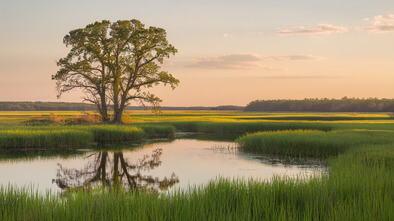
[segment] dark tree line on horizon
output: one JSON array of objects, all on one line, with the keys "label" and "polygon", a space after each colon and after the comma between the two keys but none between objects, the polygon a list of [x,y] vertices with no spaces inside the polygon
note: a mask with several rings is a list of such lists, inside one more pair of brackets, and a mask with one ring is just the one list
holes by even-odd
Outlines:
[{"label": "dark tree line on horizon", "polygon": [[244,111],[273,111],[316,112],[394,112],[394,99],[390,99],[366,98],[350,98],[344,97],[341,99],[330,99],[326,98],[320,99],[314,99],[292,100],[288,99],[268,100],[256,100],[251,102],[245,107]]},{"label": "dark tree line on horizon", "polygon": [[80,103],[58,102],[0,102],[0,111],[91,111],[96,109],[95,105],[90,104]]},{"label": "dark tree line on horizon", "polygon": [[[16,102],[8,101],[6,102],[0,102],[0,111],[93,111],[97,109],[95,105],[91,104],[84,103],[64,102],[40,102],[42,101],[34,102]],[[182,107],[183,106],[175,107],[160,107],[161,110],[236,110],[241,111],[245,108],[241,106],[227,105],[211,107],[204,106],[200,106]],[[149,107],[137,106],[130,106],[125,109],[128,110],[144,110],[149,109]]]},{"label": "dark tree line on horizon", "polygon": [[[258,100],[250,102],[246,107],[231,105],[227,105],[212,107],[201,106],[181,107],[161,107],[161,110],[218,110],[251,111],[267,111],[312,112],[394,112],[394,99],[360,98],[353,98],[331,99],[324,98],[322,99],[313,99],[293,100],[289,99],[271,100]],[[96,110],[95,106],[91,104],[81,103],[57,102],[0,102],[0,111],[91,111]],[[129,110],[143,110],[147,108],[143,107],[131,106],[126,108]]]}]

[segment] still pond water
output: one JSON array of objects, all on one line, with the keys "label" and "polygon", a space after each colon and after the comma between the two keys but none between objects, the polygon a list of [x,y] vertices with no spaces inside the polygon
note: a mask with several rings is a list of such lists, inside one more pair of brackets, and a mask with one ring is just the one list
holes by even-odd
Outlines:
[{"label": "still pond water", "polygon": [[[206,184],[210,180],[220,177],[234,179],[232,178],[263,180],[269,181],[274,176],[309,176],[326,170],[325,166],[319,163],[302,165],[283,164],[271,157],[237,151],[235,143],[222,141],[206,141],[191,139],[177,139],[170,141],[165,141],[119,150],[101,151],[85,149],[80,149],[78,153],[67,157],[62,156],[40,157],[15,159],[0,159],[0,185],[14,184],[18,186],[31,186],[43,193],[49,190],[54,193],[59,193],[65,186],[74,187],[81,186],[95,180],[106,180],[109,184],[117,181],[125,186],[129,186],[131,181],[139,179],[143,183],[152,187],[161,181],[172,176],[173,184],[171,190],[178,189],[186,189],[190,186]],[[120,178],[114,179],[115,175]]]}]

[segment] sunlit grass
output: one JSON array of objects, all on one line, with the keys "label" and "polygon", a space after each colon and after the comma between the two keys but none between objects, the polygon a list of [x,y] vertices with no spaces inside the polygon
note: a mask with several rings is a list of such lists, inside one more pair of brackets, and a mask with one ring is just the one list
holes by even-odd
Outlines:
[{"label": "sunlit grass", "polygon": [[87,125],[65,126],[34,126],[14,125],[11,127],[2,125],[4,126],[0,126],[0,148],[6,149],[35,148],[65,148],[63,147],[72,148],[89,145],[93,143],[105,144],[127,142],[141,142],[149,138],[170,138],[174,137],[175,129],[173,126],[167,125],[142,125],[139,127],[128,125]]},{"label": "sunlit grass", "polygon": [[93,140],[93,136],[88,132],[75,130],[65,129],[61,129],[56,131],[34,130],[4,130],[0,131],[0,148],[34,148],[49,147],[53,148],[62,147],[69,147],[85,145],[90,144]]},{"label": "sunlit grass", "polygon": [[[131,141],[140,141],[147,138],[158,137],[172,137],[174,133],[173,126],[179,131],[197,132],[223,134],[243,135],[249,133],[263,131],[304,130],[318,130],[322,131],[345,130],[379,130],[394,131],[394,120],[389,119],[385,120],[370,120],[385,118],[388,114],[323,113],[257,113],[230,111],[164,111],[160,114],[154,114],[148,111],[128,111],[125,115],[126,121],[131,123],[121,126],[112,126],[95,124],[87,125],[76,125],[72,126],[60,125],[51,125],[39,124],[32,126],[19,121],[21,116],[26,116],[30,119],[47,119],[57,122],[63,122],[64,116],[77,118],[83,114],[86,116],[94,116],[91,112],[87,115],[88,112],[65,111],[61,112],[29,112],[0,112],[0,135],[8,139],[0,147],[11,146],[13,142],[15,147],[33,147],[56,146],[85,145],[92,142],[90,136],[79,136],[79,144],[73,137],[77,138],[80,131],[101,134],[98,136],[94,136],[94,141],[100,143]],[[145,132],[139,132],[136,130],[132,133],[129,125],[141,127]],[[16,121],[1,121],[1,117],[7,117],[7,120],[15,116]],[[353,117],[354,119],[365,118],[369,120],[347,120]],[[54,138],[48,137],[59,137],[64,136],[60,142]],[[27,144],[27,139],[31,139],[31,144]],[[338,119],[347,119],[339,122]],[[24,136],[21,131],[26,131]],[[325,122],[320,119],[327,119]],[[124,131],[128,130],[129,135]],[[266,120],[261,120],[262,116]],[[47,133],[48,138],[44,138]],[[33,138],[35,135],[37,139]]]},{"label": "sunlit grass", "polygon": [[[254,112],[226,111],[163,111],[159,114],[155,114],[150,111],[126,111],[123,120],[128,123],[164,122],[183,121],[198,121],[227,122],[250,121],[274,121],[278,120],[289,121],[325,121],[344,122],[342,121],[365,123],[366,121],[375,122],[387,122],[394,123],[394,119],[391,117],[392,113],[276,113]],[[51,113],[60,116],[75,116],[89,114],[93,114],[96,112],[88,111],[81,112],[75,111],[0,111],[0,123],[7,121],[8,122],[12,122],[13,118],[17,122],[25,121],[35,117],[48,117]]]},{"label": "sunlit grass", "polygon": [[[271,182],[219,179],[202,186],[193,187],[187,191],[175,191],[171,194],[163,194],[131,193],[120,190],[96,190],[89,192],[81,191],[63,198],[47,194],[43,196],[27,188],[4,186],[0,187],[0,220],[148,220],[338,220],[390,220],[393,215],[394,120],[387,118],[388,114],[328,113],[247,113],[228,111],[163,111],[163,114],[156,115],[146,111],[133,111],[125,116],[131,124],[121,125],[29,126],[17,121],[0,122],[0,146],[14,142],[16,146],[36,144],[67,143],[67,136],[72,140],[84,133],[86,137],[80,137],[78,142],[101,142],[140,141],[144,139],[162,137],[173,137],[175,130],[237,136],[246,135],[238,140],[244,150],[293,156],[329,157],[329,172],[308,178],[298,178],[275,177]],[[22,119],[27,112],[5,115],[0,112],[0,117]],[[45,116],[49,112],[31,112],[27,119],[33,116]],[[76,117],[82,112],[74,112]]]},{"label": "sunlit grass", "polygon": [[245,151],[249,151],[258,153],[275,154],[285,155],[295,157],[304,157],[306,156],[321,157],[335,156],[348,150],[354,148],[367,144],[381,144],[394,143],[394,132],[388,131],[370,131],[366,130],[346,131],[334,131],[330,132],[297,130],[298,131],[266,132],[259,132],[246,135],[237,139],[241,149]]}]

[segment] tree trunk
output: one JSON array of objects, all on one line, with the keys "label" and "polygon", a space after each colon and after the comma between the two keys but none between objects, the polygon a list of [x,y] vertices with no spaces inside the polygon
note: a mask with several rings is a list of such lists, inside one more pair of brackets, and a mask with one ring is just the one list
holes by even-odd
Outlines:
[{"label": "tree trunk", "polygon": [[103,85],[102,88],[102,93],[100,94],[101,102],[101,108],[100,108],[102,120],[103,122],[107,122],[109,121],[108,112],[106,101],[106,94],[105,85]]},{"label": "tree trunk", "polygon": [[121,108],[117,108],[116,112],[114,112],[114,116],[113,123],[120,123],[118,124],[122,123],[123,108],[119,107]]},{"label": "tree trunk", "polygon": [[101,91],[100,95],[101,103],[101,108],[100,108],[102,120],[103,122],[107,122],[109,121],[107,104],[106,99],[106,82],[104,79],[106,78],[105,69],[105,63],[104,65],[101,61],[102,68],[101,75]]},{"label": "tree trunk", "polygon": [[106,104],[101,103],[100,114],[103,122],[108,122],[109,120],[107,109],[107,108]]},{"label": "tree trunk", "polygon": [[121,109],[120,100],[120,90],[121,92],[120,86],[121,82],[120,81],[120,77],[121,77],[120,73],[116,73],[113,77],[114,78],[113,83],[113,93],[114,111],[114,116],[113,123],[122,123],[121,120],[122,113]]}]

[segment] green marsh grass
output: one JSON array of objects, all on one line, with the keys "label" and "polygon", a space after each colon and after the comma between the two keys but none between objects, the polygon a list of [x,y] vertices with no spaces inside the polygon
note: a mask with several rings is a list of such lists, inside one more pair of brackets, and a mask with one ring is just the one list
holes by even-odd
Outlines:
[{"label": "green marsh grass", "polygon": [[245,120],[264,120],[285,121],[336,121],[362,121],[362,120],[366,121],[371,120],[392,120],[392,117],[388,115],[386,116],[363,116],[359,117],[355,116],[315,116],[311,116],[305,115],[307,116],[274,116],[252,117],[240,117],[236,119]]},{"label": "green marsh grass", "polygon": [[118,143],[130,141],[137,142],[141,142],[146,138],[146,134],[143,129],[136,127],[129,126],[129,127],[113,125],[104,125],[106,126],[90,128],[90,130],[93,134],[94,138],[94,141],[99,143],[100,144],[105,144]]},{"label": "green marsh grass", "polygon": [[142,125],[137,127],[130,125],[89,125],[67,126],[21,126],[15,126],[10,128],[6,127],[0,128],[0,148],[5,149],[12,148],[16,149],[31,148],[57,148],[85,146],[95,143],[103,144],[127,142],[141,142],[149,138],[173,138],[176,129],[170,125]]},{"label": "green marsh grass", "polygon": [[295,157],[304,157],[308,156],[317,157],[322,157],[335,156],[346,151],[347,149],[367,144],[381,144],[394,143],[394,132],[388,131],[336,131],[328,132],[304,130],[299,130],[295,131],[262,132],[244,135],[236,140],[242,150],[251,152],[283,155]]},{"label": "green marsh grass", "polygon": [[[0,188],[0,220],[189,220],[391,220],[394,215],[393,194],[394,136],[394,120],[385,120],[385,115],[364,114],[355,116],[373,119],[353,119],[351,114],[314,114],[215,112],[173,112],[162,116],[139,112],[131,116],[131,121],[139,124],[123,125],[51,126],[25,126],[8,122],[0,126],[0,136],[10,136],[2,131],[26,131],[26,133],[50,133],[54,131],[71,130],[90,134],[90,141],[94,142],[93,130],[102,129],[98,133],[104,132],[120,139],[126,134],[139,137],[152,138],[173,135],[174,130],[218,134],[232,134],[239,135],[258,132],[257,134],[249,134],[237,140],[241,143],[251,143],[248,151],[261,152],[271,152],[275,154],[287,154],[293,156],[329,157],[330,168],[328,172],[308,178],[297,178],[275,177],[271,182],[217,179],[204,186],[191,187],[189,191],[176,191],[170,194],[131,193],[120,190],[96,190],[89,192],[80,191],[62,198],[48,194],[43,196],[29,189],[10,186]],[[325,119],[311,122],[307,117],[312,116],[351,117],[333,120]],[[266,116],[273,117],[268,120],[246,119],[240,118],[257,118]],[[26,140],[21,139],[17,145],[24,144]],[[297,119],[283,119],[294,115]],[[282,117],[281,121],[275,121],[274,117]],[[109,140],[116,138],[105,138]]]},{"label": "green marsh grass", "polygon": [[61,147],[70,147],[77,146],[86,145],[92,142],[93,138],[91,133],[83,131],[78,131],[67,129],[61,129],[53,131],[37,130],[4,130],[0,131],[0,148],[37,148],[50,147],[54,148]]},{"label": "green marsh grass", "polygon": [[147,139],[162,138],[173,138],[175,133],[175,128],[170,125],[156,125],[142,124],[137,126],[129,125],[108,125],[88,126],[87,129],[93,133],[94,137],[94,141],[100,144],[112,144],[124,142],[141,142]]},{"label": "green marsh grass", "polygon": [[194,132],[214,133],[223,134],[236,134],[241,135],[247,133],[262,131],[270,131],[293,130],[314,130],[329,131],[333,130],[333,126],[329,124],[318,123],[298,122],[208,122],[200,121],[202,122],[195,121],[197,122],[167,122],[176,127],[179,131]]},{"label": "green marsh grass", "polygon": [[146,134],[148,137],[149,138],[173,138],[176,131],[176,129],[174,126],[170,125],[164,125],[146,124],[139,124],[138,127],[142,129]]}]

